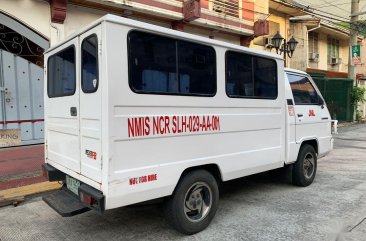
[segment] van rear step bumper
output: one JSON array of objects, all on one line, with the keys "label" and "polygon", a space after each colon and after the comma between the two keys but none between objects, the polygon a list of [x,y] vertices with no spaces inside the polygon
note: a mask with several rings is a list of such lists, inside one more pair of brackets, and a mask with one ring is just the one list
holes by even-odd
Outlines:
[{"label": "van rear step bumper", "polygon": [[43,200],[52,208],[63,217],[68,217],[80,214],[90,210],[90,208],[85,205],[70,191],[65,188],[63,188],[53,193],[43,197]]}]

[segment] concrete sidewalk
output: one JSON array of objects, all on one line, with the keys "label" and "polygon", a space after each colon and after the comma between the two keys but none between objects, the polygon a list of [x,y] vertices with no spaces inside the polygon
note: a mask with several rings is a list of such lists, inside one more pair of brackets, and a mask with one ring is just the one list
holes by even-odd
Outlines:
[{"label": "concrete sidewalk", "polygon": [[9,189],[46,181],[46,180],[42,175],[42,170],[41,166],[44,161],[44,145],[31,145],[27,146],[4,148],[0,149],[0,190]]}]

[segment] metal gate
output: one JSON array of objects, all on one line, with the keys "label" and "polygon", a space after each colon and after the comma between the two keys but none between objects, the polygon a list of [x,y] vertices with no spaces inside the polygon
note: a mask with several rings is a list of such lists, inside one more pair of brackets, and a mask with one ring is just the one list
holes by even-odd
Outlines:
[{"label": "metal gate", "polygon": [[43,68],[34,64],[27,60],[14,54],[4,50],[0,50],[0,129],[20,129],[21,133],[21,145],[43,143],[44,137],[43,84]]},{"label": "metal gate", "polygon": [[332,119],[336,119],[340,121],[353,121],[353,113],[354,109],[351,103],[351,94],[353,86],[353,80],[345,78],[329,78],[325,77],[325,74],[321,73],[308,73],[311,75],[320,91],[325,99],[328,108],[331,115]]}]

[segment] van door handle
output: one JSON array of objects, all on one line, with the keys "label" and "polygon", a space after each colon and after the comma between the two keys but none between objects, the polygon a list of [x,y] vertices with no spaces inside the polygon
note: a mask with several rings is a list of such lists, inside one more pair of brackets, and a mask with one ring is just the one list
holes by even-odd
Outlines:
[{"label": "van door handle", "polygon": [[328,120],[328,117],[323,117],[320,119],[324,120]]},{"label": "van door handle", "polygon": [[297,114],[298,117],[303,117],[303,114]]},{"label": "van door handle", "polygon": [[77,108],[75,107],[70,107],[70,115],[73,116],[77,116]]}]

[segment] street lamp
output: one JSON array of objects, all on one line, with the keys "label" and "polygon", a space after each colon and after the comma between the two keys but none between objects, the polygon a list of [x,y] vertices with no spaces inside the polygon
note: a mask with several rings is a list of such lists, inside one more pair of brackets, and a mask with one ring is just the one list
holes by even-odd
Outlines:
[{"label": "street lamp", "polygon": [[[282,55],[280,54],[284,53],[284,58],[286,58],[286,54],[291,59],[298,43],[298,42],[293,36],[289,41],[285,42],[287,41],[281,36],[279,32],[278,32],[273,36],[272,40],[273,46],[276,49],[276,53]],[[284,43],[283,41],[284,39]]]}]

